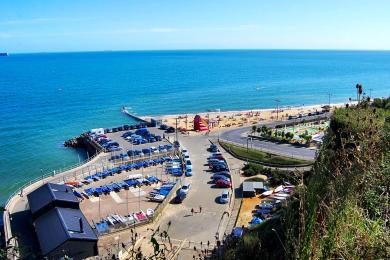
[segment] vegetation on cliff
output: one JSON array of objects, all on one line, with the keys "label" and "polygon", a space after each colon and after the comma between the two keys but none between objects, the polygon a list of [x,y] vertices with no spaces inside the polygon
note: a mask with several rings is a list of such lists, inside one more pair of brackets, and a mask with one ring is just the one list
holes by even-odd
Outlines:
[{"label": "vegetation on cliff", "polygon": [[331,119],[330,126],[312,171],[304,176],[295,193],[276,217],[270,221],[266,221],[244,235],[242,239],[233,242],[225,251],[225,259],[244,259],[258,257],[265,259],[327,259],[331,258],[352,259],[386,259],[390,257],[390,209],[389,205],[390,175],[390,145],[389,98],[381,101],[377,100],[370,106],[368,100],[364,100],[357,106],[344,108],[335,110]]}]

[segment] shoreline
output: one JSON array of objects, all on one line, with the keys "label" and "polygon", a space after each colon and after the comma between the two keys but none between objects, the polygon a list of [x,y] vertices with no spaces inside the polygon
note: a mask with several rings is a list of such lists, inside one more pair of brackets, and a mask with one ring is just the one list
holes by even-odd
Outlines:
[{"label": "shoreline", "polygon": [[[151,116],[149,115],[139,117],[145,120],[149,120],[154,119],[161,120],[163,125],[164,124],[175,127],[177,118],[178,128],[185,129],[190,132],[194,132],[193,119],[196,115],[198,115],[205,119],[209,119],[213,124],[209,131],[215,131],[227,128],[234,128],[257,124],[262,121],[284,120],[288,118],[289,115],[294,116],[300,114],[305,114],[317,111],[322,111],[322,107],[329,106],[329,104],[315,104],[317,105],[297,106],[288,106],[276,108],[266,108],[262,109],[260,108],[240,110],[222,111],[216,111],[193,113],[182,113],[166,115]],[[332,110],[336,108],[343,107],[346,103],[331,103],[329,108]]]}]

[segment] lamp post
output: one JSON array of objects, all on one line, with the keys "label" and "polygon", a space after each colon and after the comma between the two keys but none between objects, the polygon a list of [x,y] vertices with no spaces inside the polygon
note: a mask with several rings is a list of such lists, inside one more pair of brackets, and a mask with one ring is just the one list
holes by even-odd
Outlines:
[{"label": "lamp post", "polygon": [[277,121],[279,118],[278,119],[279,109],[279,103],[282,102],[278,99],[274,99],[275,103],[276,101],[277,107],[277,111],[276,109],[277,115]]}]

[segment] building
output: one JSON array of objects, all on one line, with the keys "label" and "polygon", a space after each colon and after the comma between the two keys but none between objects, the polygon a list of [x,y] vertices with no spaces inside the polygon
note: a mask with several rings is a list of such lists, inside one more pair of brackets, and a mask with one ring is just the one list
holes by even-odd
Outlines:
[{"label": "building", "polygon": [[97,237],[84,216],[81,211],[76,209],[55,207],[41,216],[34,222],[34,226],[40,245],[42,255],[46,256],[49,259],[60,259],[65,256],[71,257],[74,259],[83,259],[90,256],[97,255]]},{"label": "building", "polygon": [[256,194],[261,192],[264,191],[264,183],[262,182],[258,182],[247,181],[243,182],[243,196],[246,197],[252,197],[256,196]]},{"label": "building", "polygon": [[34,221],[38,217],[52,208],[57,207],[71,208],[75,209],[79,209],[79,202],[73,193],[71,188],[65,185],[54,184],[52,183],[48,183],[43,185],[27,195],[28,200],[31,213]]},{"label": "building", "polygon": [[35,231],[40,247],[42,257],[46,259],[62,259],[65,257],[76,260],[97,255],[97,243],[98,239],[94,231],[79,208],[79,201],[73,193],[71,189],[65,185],[47,183],[27,195]]}]

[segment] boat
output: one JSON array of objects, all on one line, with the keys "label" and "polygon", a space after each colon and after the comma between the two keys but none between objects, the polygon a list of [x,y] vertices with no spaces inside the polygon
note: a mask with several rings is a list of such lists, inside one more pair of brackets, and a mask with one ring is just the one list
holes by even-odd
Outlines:
[{"label": "boat", "polygon": [[0,56],[9,56],[7,52],[3,53],[0,52]]}]

